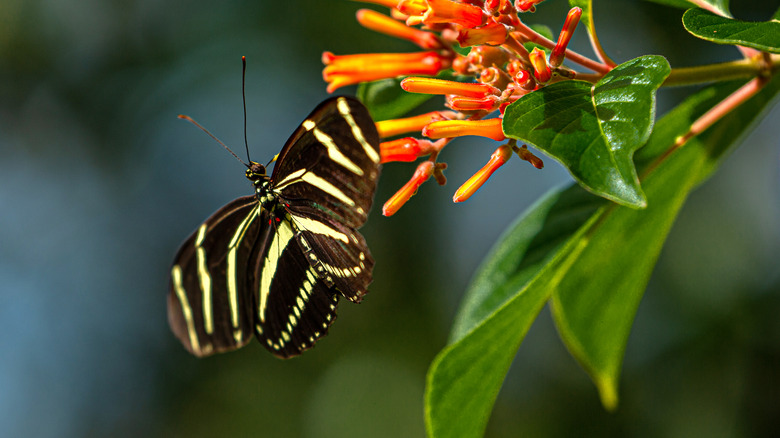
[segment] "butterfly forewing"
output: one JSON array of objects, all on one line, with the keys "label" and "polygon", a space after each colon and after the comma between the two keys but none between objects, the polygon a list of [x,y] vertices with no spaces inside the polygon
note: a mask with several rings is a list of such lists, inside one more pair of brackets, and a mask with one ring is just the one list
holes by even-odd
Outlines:
[{"label": "butterfly forewing", "polygon": [[237,199],[219,210],[208,219],[185,241],[175,259],[171,272],[170,292],[168,298],[168,318],[173,331],[189,351],[198,356],[205,356],[213,353],[232,350],[244,345],[251,340],[254,325],[253,300],[247,275],[248,261],[259,237],[269,231],[259,219],[259,205],[254,195]]},{"label": "butterfly forewing", "polygon": [[364,223],[371,206],[380,169],[379,138],[375,125],[366,108],[356,100],[341,97],[324,101],[313,111],[292,135],[278,156],[272,177],[274,187],[289,204],[291,210],[308,217],[316,217],[338,222],[350,228],[356,228]]}]

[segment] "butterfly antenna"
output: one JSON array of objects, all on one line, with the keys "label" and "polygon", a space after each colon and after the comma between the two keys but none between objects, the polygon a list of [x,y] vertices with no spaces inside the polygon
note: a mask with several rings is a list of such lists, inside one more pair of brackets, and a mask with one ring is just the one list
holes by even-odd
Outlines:
[{"label": "butterfly antenna", "polygon": [[243,110],[244,136],[247,158],[250,163],[252,162],[249,153],[248,143],[247,136],[247,118],[246,105],[245,84],[246,62],[245,56],[242,56],[242,92]]},{"label": "butterfly antenna", "polygon": [[180,114],[176,117],[188,121],[203,131],[222,146],[225,149],[229,152],[239,161],[246,166],[251,167],[246,163],[239,157],[224,143],[220,140],[213,134],[189,116]]}]

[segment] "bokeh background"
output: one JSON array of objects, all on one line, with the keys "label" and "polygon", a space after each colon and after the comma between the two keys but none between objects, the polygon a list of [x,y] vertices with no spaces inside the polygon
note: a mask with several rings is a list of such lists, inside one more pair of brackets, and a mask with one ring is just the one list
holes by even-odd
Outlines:
[{"label": "bokeh background", "polygon": [[[145,436],[408,437],[424,435],[422,399],[427,366],[446,342],[448,328],[473,271],[503,230],[542,193],[571,179],[549,158],[542,172],[514,159],[468,202],[456,206],[449,201],[456,187],[485,163],[496,144],[472,138],[456,140],[444,153],[450,183],[442,188],[429,182],[401,212],[388,220],[376,208],[363,230],[377,262],[371,293],[360,306],[344,302],[329,336],[300,358],[281,362],[255,343],[237,352],[200,360],[186,354],[167,328],[165,301],[170,263],[180,243],[205,217],[233,198],[251,193],[241,165],[200,131],[175,117],[181,112],[195,117],[239,153],[243,150],[240,55],[247,55],[248,140],[255,160],[272,158],[302,118],[326,95],[319,58],[324,49],[340,54],[376,51],[413,51],[414,46],[362,29],[353,18],[361,4],[348,1],[307,1],[1,0],[0,5],[0,437]],[[744,141],[713,179],[693,194],[672,231],[639,311],[626,354],[619,411],[604,413],[593,385],[561,346],[546,310],[533,326],[510,371],[489,424],[487,436],[767,436],[777,431],[780,406],[780,197],[779,111],[776,107]],[[679,25],[682,12],[644,1],[596,1],[598,27],[606,49],[620,62],[649,52],[666,55],[674,67],[736,59],[736,51],[694,40]],[[376,201],[380,205],[412,174],[414,164],[385,165]],[[566,1],[548,0],[529,21],[547,24],[557,33],[567,10]],[[732,1],[737,17],[765,21],[778,6],[777,2]],[[693,89],[661,90],[659,114]],[[591,54],[581,29],[573,47]]]}]

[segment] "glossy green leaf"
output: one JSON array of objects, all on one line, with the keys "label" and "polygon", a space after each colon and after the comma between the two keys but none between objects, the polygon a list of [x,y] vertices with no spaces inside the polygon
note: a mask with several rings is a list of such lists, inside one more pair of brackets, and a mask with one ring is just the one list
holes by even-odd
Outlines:
[{"label": "glossy green leaf", "polygon": [[698,8],[694,8],[685,12],[682,19],[685,29],[696,37],[719,44],[739,45],[774,53],[780,53],[780,21],[774,20],[763,22],[748,22],[720,16]]},{"label": "glossy green leaf", "polygon": [[435,359],[428,373],[426,392],[426,425],[430,437],[478,437],[483,434],[491,409],[510,364],[530,325],[548,298],[552,296],[555,319],[566,345],[592,376],[607,407],[615,407],[617,379],[628,333],[638,304],[664,238],[680,206],[691,189],[707,178],[780,88],[780,81],[773,81],[765,90],[679,150],[659,161],[677,137],[686,132],[692,121],[733,90],[733,85],[707,88],[689,99],[660,121],[648,145],[636,156],[651,205],[647,210],[636,210],[608,203],[576,187],[555,191],[537,204],[508,230],[484,261],[467,293],[455,323],[450,343]]},{"label": "glossy green leaf", "polygon": [[401,117],[433,97],[432,95],[415,93],[409,93],[403,90],[400,85],[402,78],[394,78],[362,83],[358,87],[357,96],[367,107],[373,119],[379,121]]},{"label": "glossy green leaf", "polygon": [[525,96],[507,108],[503,120],[503,131],[509,137],[528,142],[562,163],[582,186],[596,194],[619,203],[637,208],[646,207],[646,200],[639,183],[632,159],[634,152],[646,142],[651,132],[655,115],[655,92],[671,71],[664,57],[651,55],[634,59],[618,66],[593,85],[582,81],[566,81],[553,84]]}]

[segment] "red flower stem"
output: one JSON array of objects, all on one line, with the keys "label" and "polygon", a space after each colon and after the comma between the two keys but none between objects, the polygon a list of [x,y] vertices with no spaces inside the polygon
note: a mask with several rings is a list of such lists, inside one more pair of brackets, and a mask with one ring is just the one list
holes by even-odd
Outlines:
[{"label": "red flower stem", "polygon": [[694,137],[702,133],[730,112],[759,92],[769,81],[769,77],[758,76],[745,84],[713,107],[693,122],[688,132],[676,138],[674,144],[643,171],[640,180],[643,180],[675,151],[681,147]]},{"label": "red flower stem", "polygon": [[[591,59],[569,49],[565,50],[565,57],[571,61],[591,70],[601,74],[605,74],[611,70],[611,67],[607,65]],[[552,50],[555,46],[555,43],[535,31],[518,20],[515,24],[515,29],[530,41]]]},{"label": "red flower stem", "polygon": [[529,59],[529,53],[527,49],[510,33],[502,46],[511,52],[517,55],[522,64],[527,67],[531,67]]},{"label": "red flower stem", "polygon": [[760,91],[768,82],[768,78],[759,75],[735,91],[704,114],[692,124],[690,130],[685,134],[677,138],[673,147],[675,149],[680,147],[693,137],[699,135],[714,124]]},{"label": "red flower stem", "polygon": [[608,56],[603,48],[597,35],[593,18],[592,7],[587,20],[586,26],[589,39],[594,52],[602,64],[614,68],[617,64]]}]

